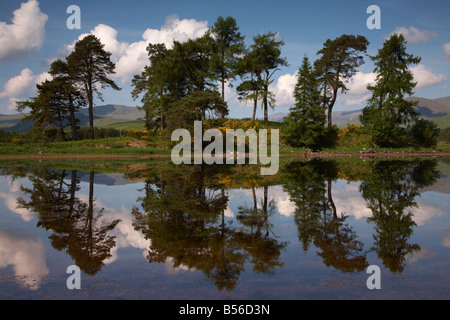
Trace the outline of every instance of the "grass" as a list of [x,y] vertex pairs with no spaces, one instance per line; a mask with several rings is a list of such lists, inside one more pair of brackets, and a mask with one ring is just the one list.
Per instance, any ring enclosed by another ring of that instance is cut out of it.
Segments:
[[[138,135],[131,135],[120,137],[66,142],[44,143],[33,144],[25,141],[25,139],[12,139],[11,141],[17,140],[16,143],[0,143],[0,156],[10,156],[20,155],[24,156],[33,155],[49,155],[53,154],[62,156],[67,155],[98,155],[123,156],[171,155],[171,147],[177,143],[168,143],[169,138],[163,135],[153,133],[149,137],[147,133],[145,139]],[[376,152],[421,152],[442,151],[446,152],[450,151],[450,143],[446,142],[439,142],[436,148],[421,148],[417,149],[412,147],[402,148],[374,148],[372,143],[370,137],[361,130],[353,130],[349,125],[348,130],[341,129],[337,146],[333,148],[326,148],[321,151],[328,153],[358,153],[364,149]],[[279,154],[284,155],[303,154],[306,148],[292,148],[283,143],[281,137],[280,142]],[[281,124],[272,122],[260,122],[259,129],[265,128],[269,129],[276,128],[280,128]],[[124,130],[128,129],[129,122],[112,124],[118,129]],[[143,124],[143,120],[136,120],[136,124]]]
[[170,150],[158,148],[146,145],[144,142],[128,137],[119,137],[115,138],[109,138],[90,140],[86,140],[66,142],[61,142],[46,144],[31,144],[15,145],[9,144],[0,146],[0,154],[6,155],[47,154],[58,154],[85,155],[89,154],[96,155],[127,155],[131,156],[138,155],[165,154],[170,154]]

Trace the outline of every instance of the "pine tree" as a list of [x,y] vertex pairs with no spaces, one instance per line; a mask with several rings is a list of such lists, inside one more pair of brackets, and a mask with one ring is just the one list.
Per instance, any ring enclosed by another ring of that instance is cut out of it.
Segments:
[[400,145],[405,142],[405,136],[411,125],[417,121],[419,115],[415,109],[417,102],[405,100],[406,96],[413,95],[413,90],[417,84],[409,67],[419,63],[422,58],[406,53],[406,41],[403,35],[393,34],[390,38],[385,41],[382,48],[378,50],[378,54],[370,59],[374,60],[375,67],[374,71],[377,75],[374,86],[369,85],[368,90],[372,92],[372,95],[363,111],[360,117],[361,123],[367,127],[375,143],[381,146]]
[[363,64],[363,56],[367,49],[369,42],[364,36],[357,36],[345,34],[333,40],[328,39],[324,44],[324,47],[317,53],[322,56],[314,62],[314,66],[320,80],[320,84],[322,95],[322,106],[328,110],[328,128],[332,128],[332,111],[336,101],[339,92],[344,93],[348,90],[346,84],[356,72],[356,68]]
[[104,46],[96,36],[92,35],[88,35],[76,43],[74,51],[67,57],[67,61],[68,67],[76,82],[80,84],[80,90],[84,95],[88,103],[89,111],[90,139],[94,139],[94,94],[97,93],[98,98],[102,98],[99,89],[109,86],[115,90],[121,90],[108,76],[115,73],[115,65],[110,58],[112,53],[104,51]]
[[288,144],[294,147],[305,147],[317,149],[321,147],[326,133],[325,123],[326,117],[323,107],[321,106],[320,97],[319,84],[313,68],[310,63],[306,55],[303,59],[302,64],[298,72],[298,79],[295,87],[294,94],[296,105],[290,109],[289,115],[284,119],[284,136]]

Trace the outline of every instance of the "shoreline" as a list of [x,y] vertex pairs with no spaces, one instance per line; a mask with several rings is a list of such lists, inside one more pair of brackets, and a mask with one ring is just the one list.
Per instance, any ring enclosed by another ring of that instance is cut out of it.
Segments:
[[[394,158],[403,157],[407,158],[416,157],[450,157],[450,150],[448,151],[370,151],[348,152],[314,152],[292,153],[285,153],[277,155],[281,158],[299,158],[301,157],[306,159],[321,158],[330,158],[334,157],[345,158],[361,158],[365,159],[376,158]],[[170,154],[129,155],[95,154],[62,154],[54,153],[52,154],[10,154],[0,155],[0,160],[51,160],[55,159],[60,160],[79,160],[102,159],[120,160],[135,159],[158,159],[171,158]]]

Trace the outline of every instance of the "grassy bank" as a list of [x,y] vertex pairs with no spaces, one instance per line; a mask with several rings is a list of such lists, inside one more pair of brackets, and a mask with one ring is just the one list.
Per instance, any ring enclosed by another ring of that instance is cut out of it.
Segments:
[[[86,158],[90,157],[107,158],[140,157],[169,157],[172,149],[178,142],[171,142],[168,134],[161,134],[157,132],[149,132],[145,130],[135,129],[124,131],[117,131],[109,129],[99,129],[96,140],[87,139],[76,141],[44,143],[34,143],[27,134],[3,133],[0,142],[0,158],[50,157],[69,158]],[[280,141],[279,154],[284,156],[311,155],[329,156],[338,155],[347,155],[351,157],[363,155],[367,156],[376,155],[386,156],[406,154],[435,154],[450,156],[450,143],[446,140],[440,141],[435,148],[416,148],[412,147],[394,148],[382,148],[374,146],[369,136],[359,126],[349,126],[338,131],[338,139],[334,148],[325,148],[317,153],[305,148],[293,148],[285,144],[283,140],[281,123],[272,122],[263,122],[239,120],[228,120],[217,123],[213,122],[204,124],[205,129],[212,127],[217,128],[225,134],[227,129],[236,129],[241,128],[245,130],[253,128],[262,129],[280,129]],[[103,137],[114,135],[114,137]]]

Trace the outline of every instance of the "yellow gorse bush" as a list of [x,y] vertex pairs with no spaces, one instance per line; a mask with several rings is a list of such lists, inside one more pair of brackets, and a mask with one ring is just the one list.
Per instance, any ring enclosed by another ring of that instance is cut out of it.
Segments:
[[342,137],[349,133],[358,133],[360,128],[358,125],[353,125],[347,124],[347,128],[342,128],[338,130],[338,137]]
[[149,131],[147,130],[131,129],[127,131],[127,136],[138,139],[143,140],[148,139],[148,137]]

